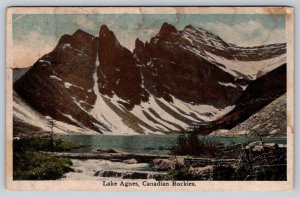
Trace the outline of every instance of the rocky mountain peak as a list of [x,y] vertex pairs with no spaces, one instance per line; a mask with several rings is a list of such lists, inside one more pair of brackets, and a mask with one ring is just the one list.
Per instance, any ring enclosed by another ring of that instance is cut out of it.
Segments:
[[181,33],[183,35],[189,37],[194,37],[199,40],[198,41],[202,42],[202,44],[210,45],[210,42],[218,43],[221,45],[225,45],[222,47],[229,47],[230,44],[227,43],[218,36],[200,27],[196,27],[192,25],[187,25]]
[[147,54],[146,55],[145,45],[142,41],[137,38],[135,41],[135,47],[133,51],[134,56],[138,62],[137,63],[143,62],[145,58],[145,57]]
[[[195,28],[193,25],[189,24],[190,25],[185,26],[183,31],[188,31],[192,29],[196,29]],[[199,27],[199,29],[200,29],[200,28]]]
[[100,31],[98,31],[102,34],[104,34],[110,32],[111,32],[108,27],[104,24],[102,26],[101,24]]
[[[60,51],[65,54],[66,52],[69,53],[69,52],[74,53],[75,51],[74,52],[75,49],[80,50],[80,52],[88,56],[89,58],[94,59],[95,57],[95,51],[96,44],[95,40],[98,38],[90,34],[79,29],[76,32],[71,35],[66,34],[61,37],[55,49],[53,50],[56,52]],[[64,59],[63,55],[60,58]]]
[[163,24],[158,34],[160,37],[164,37],[169,35],[173,33],[176,34],[178,33],[177,29],[172,25],[166,22],[164,23]]
[[[88,43],[91,44],[92,40],[95,39],[95,36],[92,35],[79,29],[72,35],[73,42],[77,43],[78,44],[84,45]],[[81,48],[81,46],[79,46],[77,47]]]
[[80,29],[79,29],[75,31],[72,36],[74,39],[78,38],[79,39],[85,37],[87,37],[91,39],[94,37],[96,37]]
[[103,43],[104,44],[108,44],[119,45],[119,43],[114,33],[111,31],[110,30],[106,25],[102,25],[99,32],[99,42]]
[[210,33],[210,32],[200,27],[196,27],[190,24],[190,25],[185,26],[185,29],[184,27],[183,32],[186,31],[195,31],[205,33]]
[[135,49],[144,48],[144,44],[141,40],[140,41],[138,37],[135,41]]

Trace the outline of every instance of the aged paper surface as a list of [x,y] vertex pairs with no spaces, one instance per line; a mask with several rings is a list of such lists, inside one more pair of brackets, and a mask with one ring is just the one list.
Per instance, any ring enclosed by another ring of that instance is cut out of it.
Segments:
[[6,78],[6,187],[11,190],[78,191],[289,191],[293,189],[294,147],[294,23],[293,8],[289,7],[13,7],[7,9]]

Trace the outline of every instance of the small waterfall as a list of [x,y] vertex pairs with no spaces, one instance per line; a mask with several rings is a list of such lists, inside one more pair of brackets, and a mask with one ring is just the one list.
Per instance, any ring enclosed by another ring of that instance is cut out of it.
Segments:
[[107,178],[120,180],[121,179],[151,179],[160,180],[164,179],[165,173],[166,172],[145,171],[140,170],[149,167],[149,163],[127,164],[120,162],[114,162],[107,160],[95,160],[91,159],[85,160],[72,159],[73,167],[74,171],[67,173],[63,179],[68,180],[109,180]]

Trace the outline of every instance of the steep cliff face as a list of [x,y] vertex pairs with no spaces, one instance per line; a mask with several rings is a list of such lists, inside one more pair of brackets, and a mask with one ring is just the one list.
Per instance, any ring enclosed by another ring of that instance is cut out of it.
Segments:
[[[105,134],[168,133],[178,132],[193,124],[204,123],[210,124],[217,128],[227,127],[227,120],[237,117],[233,122],[240,122],[266,104],[250,105],[246,107],[241,107],[241,103],[249,102],[253,99],[278,97],[285,92],[285,72],[281,70],[285,62],[285,44],[277,44],[247,48],[239,47],[224,41],[219,37],[199,28],[190,25],[180,32],[172,25],[164,23],[157,35],[148,42],[144,43],[137,38],[135,45],[135,49],[131,52],[120,44],[113,33],[105,25],[101,26],[98,37],[79,30],[72,35],[63,35],[54,50],[40,58],[29,70],[14,83],[14,89],[23,101],[43,116],[49,116],[58,121],[77,127],[81,130],[92,131]],[[240,114],[244,110],[247,115]]]
[[141,70],[135,63],[132,52],[120,45],[113,32],[103,25],[100,30],[99,35],[98,48],[98,52],[97,50],[100,65],[97,70],[99,89],[102,94],[105,94],[112,98],[114,94],[115,95],[121,98],[118,102],[125,106],[129,110],[139,103],[143,100],[147,100],[146,94],[141,85],[142,80],[140,74]]

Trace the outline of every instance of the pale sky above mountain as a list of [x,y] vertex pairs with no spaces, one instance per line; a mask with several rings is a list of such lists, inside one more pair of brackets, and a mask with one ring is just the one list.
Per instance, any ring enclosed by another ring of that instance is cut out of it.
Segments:
[[106,24],[115,34],[121,44],[133,51],[135,39],[138,38],[144,42],[157,34],[162,24],[167,22],[173,25],[179,30],[190,24],[194,26],[200,27],[220,36],[225,41],[241,46],[254,46],[266,44],[286,42],[285,37],[285,15],[240,14],[189,14],[185,15],[163,14],[149,14],[145,15],[131,14],[73,15],[32,14],[27,15],[13,15],[13,57],[14,67],[25,67],[30,66],[45,54],[50,52],[56,45],[60,37],[65,34],[73,34],[77,29],[81,29],[93,35],[97,36],[101,25]]

